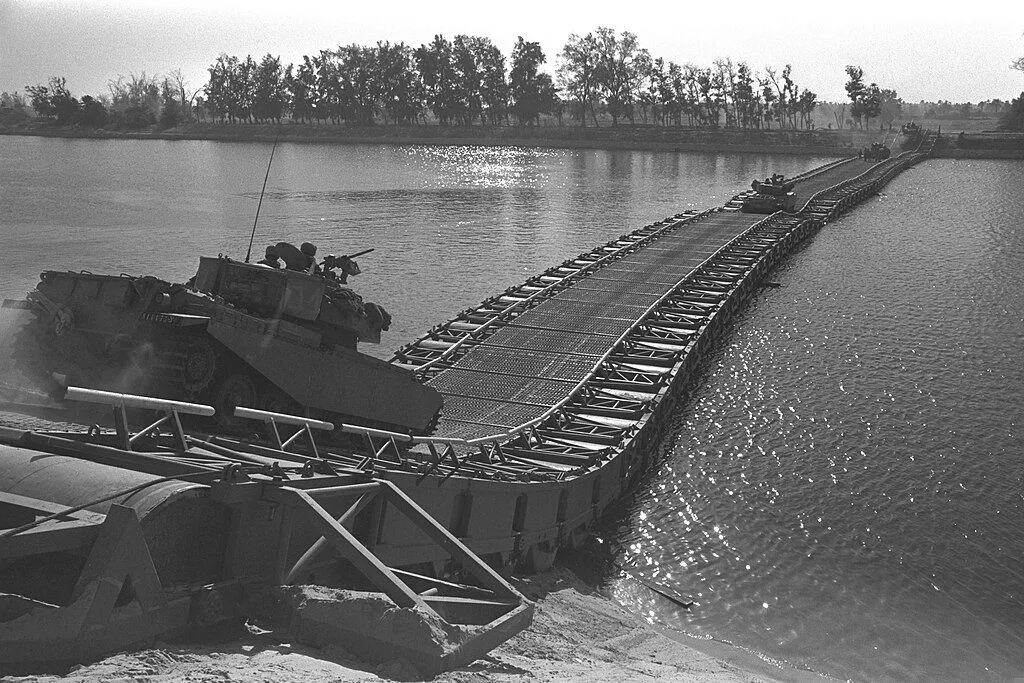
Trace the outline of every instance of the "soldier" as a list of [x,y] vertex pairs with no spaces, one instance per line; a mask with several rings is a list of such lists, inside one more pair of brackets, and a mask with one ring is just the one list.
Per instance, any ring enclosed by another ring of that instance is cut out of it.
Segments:
[[265,252],[265,257],[256,263],[276,269],[280,269],[282,267],[277,250],[274,246],[267,246]]
[[306,256],[307,261],[305,267],[303,268],[304,272],[312,275],[320,273],[320,269],[316,262],[315,256],[317,250],[316,246],[308,242],[301,243],[300,249],[301,253]]
[[337,257],[333,254],[328,254],[323,260],[320,265],[320,269],[323,276],[328,279],[334,280],[338,279],[338,274],[332,271],[337,265]]

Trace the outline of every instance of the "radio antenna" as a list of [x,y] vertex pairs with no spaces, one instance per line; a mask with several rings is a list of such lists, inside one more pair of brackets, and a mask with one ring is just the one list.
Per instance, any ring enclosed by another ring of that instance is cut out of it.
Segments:
[[251,256],[251,250],[256,230],[258,219],[267,182],[280,132],[280,123],[276,132],[269,161],[260,195],[249,244],[245,259],[245,263],[249,263]]

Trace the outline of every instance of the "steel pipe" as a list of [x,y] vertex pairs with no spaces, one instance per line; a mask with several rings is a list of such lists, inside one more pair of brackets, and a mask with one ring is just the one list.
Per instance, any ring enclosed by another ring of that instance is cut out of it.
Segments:
[[186,414],[209,417],[214,415],[216,411],[212,406],[156,398],[143,396],[76,387],[67,387],[65,398],[71,400],[131,408],[135,408],[170,411]]
[[324,421],[306,417],[261,410],[243,407],[238,406],[234,408],[233,416],[258,420],[269,423],[272,422],[302,426],[307,426],[311,428],[330,431],[335,429],[335,425],[328,421]]

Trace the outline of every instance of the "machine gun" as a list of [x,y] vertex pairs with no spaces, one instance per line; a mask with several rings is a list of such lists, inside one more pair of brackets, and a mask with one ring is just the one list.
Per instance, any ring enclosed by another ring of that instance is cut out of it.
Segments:
[[[349,275],[357,275],[361,273],[359,266],[353,259],[356,257],[368,254],[376,250],[374,248],[370,248],[351,255],[344,255],[337,257],[332,254],[327,255],[321,264],[321,268],[324,276],[330,279],[336,279],[341,284],[347,284],[347,279]],[[340,273],[334,273],[333,268],[340,268]]]

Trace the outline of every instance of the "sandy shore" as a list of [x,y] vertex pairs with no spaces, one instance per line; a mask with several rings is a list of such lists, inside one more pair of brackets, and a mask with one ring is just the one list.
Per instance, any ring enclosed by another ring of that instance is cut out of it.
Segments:
[[[533,626],[469,666],[442,674],[432,680],[444,683],[483,681],[510,683],[578,680],[602,683],[661,680],[672,681],[815,681],[830,680],[816,673],[781,667],[745,650],[717,642],[696,640],[671,630],[650,626],[587,586],[566,569],[556,569],[542,575],[516,580],[519,588],[538,603]],[[276,683],[316,683],[330,681],[414,681],[423,680],[409,664],[400,660],[381,665],[362,664],[357,654],[345,650],[343,644],[317,649],[291,643],[288,636],[250,626],[251,632],[231,641],[214,644],[162,644],[141,651],[117,654],[61,676],[27,676],[2,679],[10,682],[45,681],[146,681],[150,682],[236,680]]]

